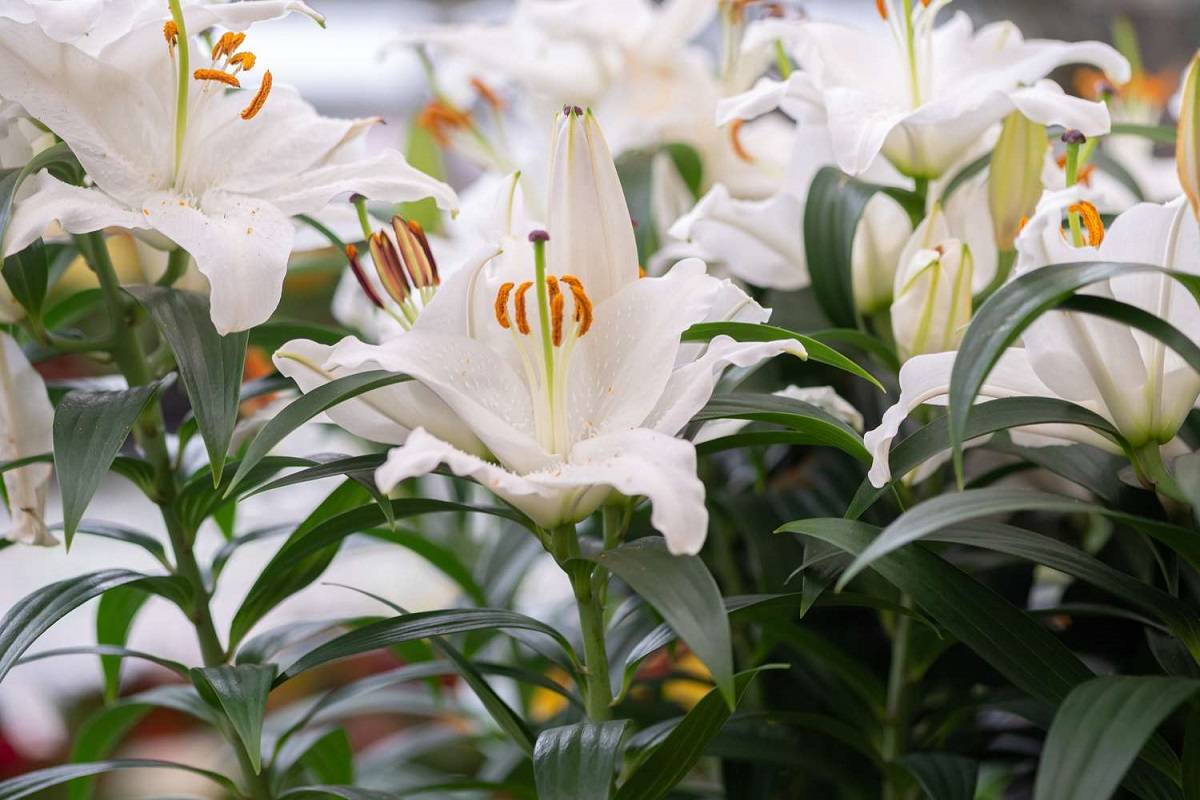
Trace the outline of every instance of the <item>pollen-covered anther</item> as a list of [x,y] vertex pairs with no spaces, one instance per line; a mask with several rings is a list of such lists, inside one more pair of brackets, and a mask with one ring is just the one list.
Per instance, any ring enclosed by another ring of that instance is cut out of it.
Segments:
[[178,27],[174,20],[169,20],[164,23],[163,30],[164,37],[168,45],[169,49],[173,51],[178,42]]
[[553,276],[547,276],[546,281],[550,308],[551,324],[551,340],[555,347],[561,346],[563,341],[563,326],[565,314],[565,296],[560,287],[557,279]]
[[735,120],[730,125],[729,133],[732,148],[737,157],[743,161],[752,164],[755,160],[754,156],[746,150],[741,140],[741,131],[745,121],[743,120]]
[[195,80],[202,81],[214,81],[222,83],[234,88],[240,88],[241,84],[236,76],[222,70],[216,69],[202,68],[194,71],[193,76]]
[[513,282],[506,282],[500,286],[496,298],[494,307],[497,321],[501,328],[506,329],[510,329],[512,325],[508,312],[508,302],[515,285]]
[[273,83],[272,73],[268,70],[264,72],[259,89],[250,103],[241,113],[241,118],[247,121],[254,118],[263,108],[270,94]]
[[885,0],[876,0],[875,4],[878,15],[884,20],[887,20],[889,15],[887,6]]
[[529,335],[531,331],[528,319],[526,303],[526,295],[529,290],[534,285],[532,281],[524,281],[517,289],[514,299],[514,303],[517,331],[523,335]]
[[221,58],[234,54],[244,41],[246,37],[245,32],[226,32],[221,36],[213,47],[212,52],[212,60],[216,61]]
[[1082,221],[1087,231],[1089,245],[1096,248],[1103,242],[1105,235],[1105,227],[1100,214],[1094,205],[1086,201],[1081,201],[1068,207],[1069,213],[1078,214]]
[[563,275],[560,279],[561,283],[568,287],[572,295],[574,307],[573,317],[578,326],[577,336],[581,337],[586,334],[592,325],[593,315],[593,305],[584,288],[581,281],[573,275]]
[[477,76],[472,76],[469,81],[471,86],[483,101],[494,111],[499,111],[503,109],[505,105],[504,101],[494,89],[481,78]]
[[232,67],[236,67],[241,71],[252,71],[256,63],[256,57],[254,53],[250,51],[243,51],[233,55],[228,61],[228,65]]
[[455,131],[468,127],[472,124],[469,114],[441,100],[435,100],[426,105],[417,118],[417,124],[429,132],[440,145],[444,146],[450,143],[450,135]]

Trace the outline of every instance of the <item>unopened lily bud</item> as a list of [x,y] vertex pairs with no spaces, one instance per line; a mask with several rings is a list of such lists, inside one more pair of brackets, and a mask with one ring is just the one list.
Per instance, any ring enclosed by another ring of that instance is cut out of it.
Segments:
[[893,298],[895,276],[902,252],[913,231],[912,222],[908,214],[898,202],[884,192],[878,192],[868,201],[855,232],[852,247],[852,286],[857,309],[866,317],[887,309]]
[[915,355],[948,351],[956,348],[971,318],[972,306],[973,261],[969,247],[961,240],[949,237],[944,213],[937,207],[919,227],[904,250],[895,282],[895,297],[891,309],[893,331],[900,355],[905,360]]
[[440,282],[434,258],[423,229],[419,223],[396,216],[392,222],[398,245],[412,285],[418,288],[425,288],[438,285]]
[[1198,52],[1190,64],[1181,92],[1181,104],[1176,145],[1176,159],[1179,178],[1184,191],[1190,202],[1194,214],[1200,219],[1200,52]]
[[1043,189],[1041,177],[1049,144],[1044,127],[1029,120],[1019,112],[1014,112],[1005,119],[999,139],[992,153],[988,182],[988,199],[997,247],[1003,251],[1013,250],[1015,238],[1020,233],[1021,220],[1034,214]]

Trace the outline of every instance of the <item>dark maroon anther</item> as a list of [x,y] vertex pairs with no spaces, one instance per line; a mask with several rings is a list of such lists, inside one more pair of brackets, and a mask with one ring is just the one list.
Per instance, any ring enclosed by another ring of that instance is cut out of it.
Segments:
[[1062,134],[1061,140],[1068,145],[1081,145],[1087,142],[1087,137],[1080,131],[1076,129],[1069,129]]
[[583,116],[584,113],[582,108],[579,106],[573,106],[573,112],[578,116]]
[[551,238],[546,230],[537,229],[530,232],[528,237],[530,242],[546,242]]
[[358,258],[358,251],[354,244],[347,244],[344,253],[355,277],[366,295],[372,304],[381,309],[385,307],[384,302],[364,272]]

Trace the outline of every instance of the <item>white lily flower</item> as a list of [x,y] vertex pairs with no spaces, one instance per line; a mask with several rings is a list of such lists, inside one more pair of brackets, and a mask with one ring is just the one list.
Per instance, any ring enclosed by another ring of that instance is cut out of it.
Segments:
[[1129,63],[1112,48],[1099,42],[1071,43],[1025,39],[1011,22],[994,23],[975,31],[968,17],[960,12],[936,29],[935,18],[950,1],[881,0],[877,5],[883,20],[869,31],[837,24],[805,21],[775,24],[788,30],[782,39],[800,68],[783,86],[763,86],[763,93],[783,92],[791,104],[812,107],[812,115],[823,115],[831,128],[838,165],[849,174],[858,175],[882,152],[904,175],[930,179],[943,175],[992,126],[1016,109],[1037,123],[1079,129],[1089,136],[1107,133],[1111,125],[1105,105],[1067,96],[1055,83],[1041,79],[1057,67],[1073,63],[1095,64],[1120,82],[1129,78]]
[[[156,41],[145,26],[110,44],[98,58],[49,37],[37,26],[0,19],[0,94],[18,103],[71,147],[92,181],[87,187],[70,186],[43,172],[30,181],[34,191],[17,205],[4,244],[4,254],[21,250],[56,220],[70,233],[86,233],[113,226],[156,235],[188,251],[211,286],[213,322],[222,333],[249,328],[269,318],[278,302],[294,235],[289,216],[319,211],[338,195],[354,192],[396,203],[431,196],[444,208],[455,205],[454,191],[413,168],[394,150],[354,159],[353,147],[373,121],[323,119],[289,87],[273,87],[267,70],[253,98],[223,89],[238,84],[255,65],[253,53],[239,49],[244,34],[226,34],[217,42],[212,60],[191,41],[180,42],[173,27],[159,24]],[[196,78],[188,81],[187,113],[176,120],[178,63],[182,47],[189,47]],[[219,12],[239,5],[197,6],[197,18],[221,19]]]
[[[50,452],[52,448],[51,430],[53,411],[44,383],[13,338],[0,331],[0,464]],[[57,539],[48,532],[44,517],[45,504],[53,467],[49,463],[39,462],[6,471],[2,475],[8,501],[10,521],[4,538],[30,545],[49,546],[57,544]]]
[[[812,179],[820,168],[834,163],[829,130],[822,126],[799,125],[793,136],[790,165],[783,187],[766,199],[735,198],[724,184],[717,184],[686,214],[677,220],[669,231],[675,239],[689,241],[732,274],[754,286],[784,290],[802,289],[810,284],[803,234],[803,223],[807,196]],[[898,202],[881,191],[869,200],[856,231],[852,252],[852,276],[856,302],[863,313],[874,313],[891,301],[893,277],[900,252],[913,231],[911,219]],[[881,164],[871,177],[890,185],[898,178]],[[741,108],[746,114],[761,111],[765,106]]]
[[944,214],[938,206],[920,225],[903,252],[895,279],[894,299],[891,306],[891,323],[900,355],[904,360],[919,354],[952,350],[957,346],[970,320],[972,308],[972,285],[974,277],[972,248],[965,242],[952,236]]
[[[1200,375],[1157,339],[1114,322],[1074,312],[1053,311],[1039,317],[1022,335],[1023,346],[1007,349],[986,380],[977,401],[1010,396],[1058,397],[1082,405],[1109,420],[1133,447],[1171,442],[1200,394]],[[1060,263],[1087,261],[1148,263],[1186,272],[1200,272],[1200,228],[1182,197],[1166,205],[1140,204],[1120,215],[1106,234],[1094,207],[1080,206],[1078,191],[1048,194],[1018,239],[1018,274]],[[876,487],[891,479],[887,453],[904,419],[921,404],[945,405],[956,352],[914,356],[900,371],[900,401],[886,412],[882,424],[864,437],[875,459],[869,476]],[[1200,307],[1188,292],[1166,276],[1137,272],[1089,287],[1086,291],[1134,305],[1172,324],[1191,338],[1200,341]],[[1085,427],[1048,424],[1017,433],[1028,444],[1085,443],[1120,452],[1115,443]],[[1085,214],[1094,245],[1074,246],[1063,231],[1063,211],[1072,207]]]
[[[704,542],[708,520],[692,444],[675,436],[707,401],[726,366],[748,366],[782,352],[803,353],[787,342],[739,343],[721,336],[706,346],[680,343],[680,334],[696,322],[724,319],[764,321],[769,314],[731,284],[708,276],[698,260],[683,261],[662,278],[639,278],[632,226],[610,154],[592,115],[571,111],[559,120],[551,169],[549,229],[554,233],[535,232],[528,240],[509,239],[498,256],[481,266],[464,268],[446,282],[409,331],[376,347],[347,339],[336,347],[324,368],[357,371],[375,366],[409,375],[454,413],[457,425],[413,427],[376,475],[384,491],[444,464],[457,474],[473,478],[547,528],[583,519],[614,494],[648,497],[653,504],[652,521],[674,553],[696,553]],[[402,412],[418,418],[431,416],[430,405],[416,405]],[[482,446],[471,452],[455,436],[475,438]]]

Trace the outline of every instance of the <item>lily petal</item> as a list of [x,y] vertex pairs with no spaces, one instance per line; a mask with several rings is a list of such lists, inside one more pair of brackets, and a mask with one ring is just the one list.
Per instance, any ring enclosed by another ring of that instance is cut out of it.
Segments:
[[[5,462],[49,452],[52,448],[51,430],[53,411],[44,383],[13,338],[0,332],[0,460]],[[10,511],[10,526],[4,537],[30,545],[51,546],[57,544],[56,538],[49,533],[44,518],[44,510],[52,469],[50,463],[34,463],[2,473]]]
[[404,446],[393,450],[375,475],[381,490],[389,491],[405,479],[429,473],[443,463],[457,475],[473,478],[530,517],[538,526],[549,527],[581,520],[601,505],[613,491],[629,497],[647,496],[652,503],[651,524],[665,536],[669,550],[676,554],[696,554],[703,544],[707,529],[707,513],[704,503],[704,487],[696,475],[696,454],[690,442],[646,430],[632,430],[582,441],[573,448],[566,462],[522,476],[454,448],[421,429],[416,429]]
[[639,263],[632,222],[613,159],[595,118],[589,111],[582,114],[570,113],[561,116],[557,124],[551,162],[549,196],[551,200],[547,223],[551,238],[548,247],[549,271],[556,274],[573,274],[581,280],[594,303],[598,304],[617,293],[625,285],[638,280]]
[[148,198],[143,209],[147,223],[190,253],[210,285],[212,321],[221,334],[250,328],[267,320],[278,305],[295,230],[289,219],[271,204],[252,198],[212,190],[203,194],[197,208],[178,195],[162,192]]
[[43,235],[52,223],[58,222],[65,231],[79,234],[97,231],[111,226],[137,230],[149,227],[144,215],[137,213],[110,197],[98,188],[81,188],[64,183],[44,170],[27,181],[23,189],[23,197],[16,204],[3,244],[3,252],[5,256],[18,252]]

